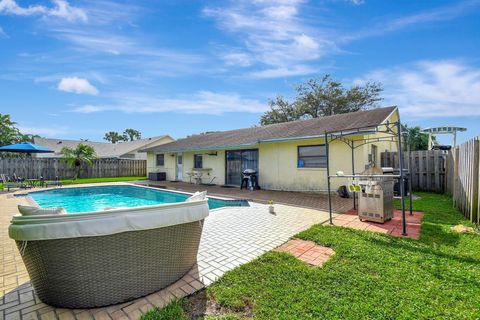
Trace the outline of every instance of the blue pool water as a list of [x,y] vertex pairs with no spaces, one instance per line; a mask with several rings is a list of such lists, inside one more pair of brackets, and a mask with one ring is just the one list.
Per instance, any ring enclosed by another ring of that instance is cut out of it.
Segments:
[[[183,202],[191,195],[134,186],[96,186],[91,187],[65,188],[34,192],[28,194],[40,207],[47,208],[53,208],[62,207],[69,213],[74,213],[98,211],[102,211],[106,208],[111,207],[115,208],[124,207],[132,207],[154,205],[166,203]],[[208,199],[210,209],[219,208],[229,206],[248,206],[248,202],[244,200],[226,200],[211,198]]]

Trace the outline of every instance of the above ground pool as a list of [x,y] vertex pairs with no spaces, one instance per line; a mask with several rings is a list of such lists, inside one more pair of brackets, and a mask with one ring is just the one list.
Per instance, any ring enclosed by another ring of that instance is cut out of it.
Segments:
[[[61,188],[31,192],[27,194],[42,208],[57,208],[62,207],[69,213],[78,213],[85,212],[102,211],[108,208],[120,208],[156,205],[167,203],[174,203],[183,202],[191,195],[183,193],[130,185],[117,185],[113,186],[103,186],[83,187]],[[230,206],[248,206],[247,200],[227,200],[209,197],[208,202],[209,208],[212,209]]]

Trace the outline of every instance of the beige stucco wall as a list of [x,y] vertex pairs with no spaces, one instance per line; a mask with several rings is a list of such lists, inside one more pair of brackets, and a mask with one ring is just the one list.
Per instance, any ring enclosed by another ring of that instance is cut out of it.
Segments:
[[[325,191],[327,187],[327,174],[325,168],[297,168],[298,154],[298,146],[325,144],[323,138],[314,139],[265,143],[247,148],[259,150],[259,184],[263,189],[294,191]],[[213,183],[220,185],[225,184],[225,150],[217,150],[217,156],[207,154],[215,151],[183,152],[183,181],[189,182],[189,178],[185,173],[192,170],[194,154],[203,154],[203,168],[212,169],[204,172],[202,183],[208,183],[215,177]],[[337,140],[330,143],[330,170],[331,176],[338,171],[342,171],[346,174],[352,174],[351,149],[344,143]],[[175,163],[176,157],[169,153],[165,153],[165,164],[162,168],[155,165],[155,157],[154,153],[149,153],[147,160],[147,172],[155,172],[162,171],[167,173],[167,180],[175,180]],[[372,148],[372,144],[366,144],[355,149],[355,169],[356,173],[362,172],[367,164]],[[382,141],[373,143],[377,148],[378,165],[380,165],[380,152],[397,150],[396,142]],[[336,190],[340,186],[348,183],[348,178],[332,178],[332,190]],[[364,136],[368,138],[391,137],[391,135],[378,133],[373,135]],[[395,112],[390,118],[391,122],[397,121],[399,114]],[[359,136],[350,138],[363,138]]]
[[164,166],[156,166],[156,153],[150,152],[148,152],[147,155],[147,176],[149,172],[166,172],[167,178],[167,180],[174,180],[175,178],[175,156],[171,156],[171,153],[165,153],[164,162]]
[[[303,146],[324,144],[324,139],[313,139],[311,140],[261,144],[259,147],[259,185],[265,189],[276,190],[301,191],[323,191],[327,189],[327,168],[297,168],[298,156],[298,146]],[[341,169],[346,174],[351,174],[351,149],[341,141],[335,141],[330,144],[330,173],[333,174]],[[356,168],[364,167],[364,157],[361,158],[362,150],[357,149],[355,152],[356,161],[355,162]],[[332,189],[346,182],[338,179],[332,180]]]
[[[210,183],[214,179],[212,183],[220,185],[225,185],[225,150],[219,150],[217,151],[210,151],[189,152],[183,153],[184,157],[183,168],[183,181],[189,182],[190,178],[185,173],[194,170],[194,155],[199,154],[203,156],[203,168],[202,183]],[[214,155],[215,152],[218,154]]]
[[[264,143],[250,148],[259,148],[259,184],[263,189],[295,191],[325,191],[327,187],[326,168],[297,168],[298,146],[324,144],[324,139],[311,139],[310,140],[270,143]],[[202,183],[208,183],[215,177],[213,183],[220,185],[225,184],[225,150],[218,150],[216,156],[207,154],[211,152],[183,152],[183,181],[189,182],[189,178],[186,172],[191,171],[193,167],[194,154],[203,154],[203,168],[212,169],[204,172],[202,179]],[[351,149],[341,141],[335,141],[330,144],[330,171],[332,175],[341,170],[346,174],[351,174]],[[147,159],[147,172],[167,172],[167,180],[175,180],[176,156],[170,156],[174,153],[165,153],[165,165],[161,167],[155,166],[155,153],[149,153]],[[368,162],[368,155],[371,149],[370,145],[366,145],[355,150],[355,167],[357,173],[363,171]],[[348,183],[347,179],[333,178],[331,184],[334,191],[340,185]],[[388,143],[376,143],[379,153],[386,149],[393,151]]]
[[[213,183],[216,184],[221,185],[225,184],[225,153],[224,149],[219,151],[183,152],[183,164],[182,169],[183,181],[187,182],[191,181],[189,177],[186,173],[194,168],[194,154],[203,154],[203,168],[212,170],[204,170],[202,178],[202,183],[210,183],[214,177]],[[166,172],[167,180],[171,181],[176,179],[176,153],[165,153],[165,166],[156,166],[156,154],[149,151],[147,158],[147,172]],[[217,152],[217,155],[208,155],[215,152]]]

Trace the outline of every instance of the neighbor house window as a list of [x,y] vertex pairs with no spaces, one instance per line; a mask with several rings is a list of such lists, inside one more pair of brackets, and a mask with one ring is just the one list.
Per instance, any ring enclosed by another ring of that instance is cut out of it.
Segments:
[[310,146],[298,146],[298,159],[297,166],[300,168],[326,168],[327,164],[326,149],[325,145],[314,145]]
[[157,154],[156,157],[156,166],[164,166],[164,154]]
[[203,168],[203,155],[197,154],[195,155],[194,156],[194,168]]

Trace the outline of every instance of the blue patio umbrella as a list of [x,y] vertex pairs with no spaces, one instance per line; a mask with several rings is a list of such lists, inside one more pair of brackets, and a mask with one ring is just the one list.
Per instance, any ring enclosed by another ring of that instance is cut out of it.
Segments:
[[24,142],[20,143],[14,144],[0,147],[0,152],[10,152],[29,153],[53,153],[54,151],[38,145],[28,142]]

